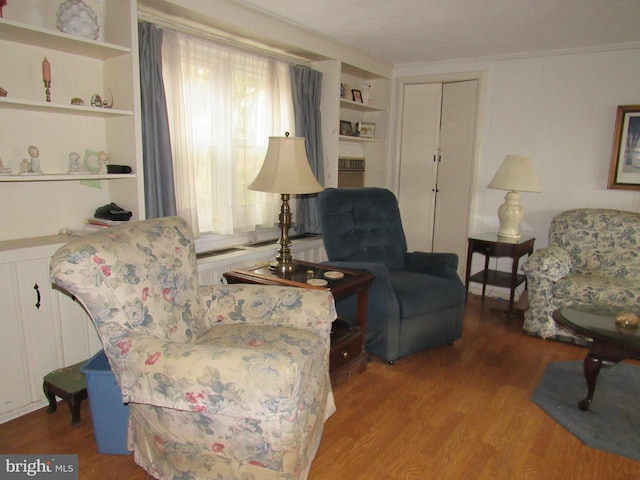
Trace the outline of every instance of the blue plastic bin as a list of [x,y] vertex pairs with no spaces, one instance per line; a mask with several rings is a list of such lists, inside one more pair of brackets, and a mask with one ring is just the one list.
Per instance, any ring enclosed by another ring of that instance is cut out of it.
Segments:
[[104,351],[102,349],[90,359],[81,370],[86,380],[93,427],[98,452],[102,454],[131,454],[127,449],[127,434],[129,410],[128,405],[123,403],[121,392]]

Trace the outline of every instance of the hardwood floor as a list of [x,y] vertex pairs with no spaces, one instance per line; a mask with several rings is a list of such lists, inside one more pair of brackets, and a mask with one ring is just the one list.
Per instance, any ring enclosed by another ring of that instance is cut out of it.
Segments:
[[[462,479],[511,480],[590,479],[623,480],[640,478],[640,462],[586,447],[529,400],[548,361],[582,359],[587,351],[577,346],[530,337],[523,333],[521,320],[505,321],[475,297],[469,297],[463,337],[452,346],[442,346],[398,361],[392,367],[374,357],[365,373],[354,377],[334,389],[338,412],[327,421],[322,441],[309,475],[309,480],[389,480]],[[134,464],[132,456],[96,454],[87,401],[83,402],[81,426],[72,429],[67,406],[62,404],[55,415],[47,415],[43,409],[0,426],[0,453],[79,453],[79,478],[83,480],[146,479],[146,474]]]

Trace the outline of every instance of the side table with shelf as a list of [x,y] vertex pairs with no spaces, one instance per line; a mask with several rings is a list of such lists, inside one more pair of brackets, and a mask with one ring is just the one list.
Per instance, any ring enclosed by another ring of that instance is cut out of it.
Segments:
[[[268,264],[262,264],[243,269],[234,269],[223,274],[228,284],[241,283],[247,283],[263,285],[277,285],[292,286],[302,288],[329,288],[336,301],[357,294],[356,326],[351,326],[348,322],[338,319],[333,324],[331,336],[330,371],[332,384],[336,385],[342,380],[352,375],[366,370],[368,356],[364,347],[366,327],[368,288],[374,279],[373,275],[367,272],[337,268],[309,262],[294,260],[298,267],[295,271],[284,274],[270,270]],[[339,271],[345,275],[339,279],[329,279],[326,286],[314,286],[306,283],[308,271],[313,271],[313,278],[320,279],[326,278],[324,274],[329,271]]]
[[[526,276],[518,273],[519,262],[521,257],[533,254],[535,238],[531,236],[524,236],[516,240],[498,236],[497,233],[488,232],[468,238],[468,247],[465,285],[468,292],[470,282],[482,283],[482,300],[484,300],[487,285],[491,285],[510,289],[510,295],[507,313],[508,318],[512,318],[514,313],[514,297],[516,288],[524,282],[526,290]],[[512,259],[512,268],[510,273],[489,268],[489,261],[491,257],[508,257]],[[474,253],[482,253],[485,257],[484,269],[472,275],[471,274],[472,257]]]

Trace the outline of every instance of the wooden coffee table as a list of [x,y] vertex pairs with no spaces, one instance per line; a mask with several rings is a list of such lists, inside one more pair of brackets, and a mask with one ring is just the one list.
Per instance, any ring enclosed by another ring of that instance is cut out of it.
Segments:
[[[375,277],[367,271],[345,269],[303,261],[293,260],[298,267],[295,271],[286,273],[270,271],[268,263],[245,268],[235,269],[223,274],[228,283],[245,283],[265,285],[283,285],[304,288],[312,288],[329,289],[336,301],[356,294],[356,325],[352,327],[346,322],[336,320],[333,325],[331,335],[330,371],[332,384],[337,385],[340,380],[362,372],[366,370],[368,355],[365,350],[368,289]],[[315,286],[306,282],[310,277],[317,280],[326,280],[326,285]],[[326,278],[326,272],[339,272],[343,274],[342,278]]]
[[592,344],[584,360],[583,367],[588,390],[587,397],[578,403],[579,408],[584,411],[589,409],[594,394],[596,382],[601,366],[612,366],[624,359],[637,358],[640,353],[640,329],[620,328],[616,326],[615,317],[623,309],[617,307],[593,305],[589,306],[576,306],[560,308],[553,313],[553,318],[561,325],[575,332],[593,340]]

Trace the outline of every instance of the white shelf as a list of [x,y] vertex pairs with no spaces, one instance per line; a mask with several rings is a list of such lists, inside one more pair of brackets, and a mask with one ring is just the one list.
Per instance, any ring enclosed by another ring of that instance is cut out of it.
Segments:
[[366,138],[353,136],[348,136],[340,135],[339,138],[340,141],[352,142],[363,143],[383,143],[383,140]]
[[92,107],[88,106],[79,106],[68,104],[64,104],[41,101],[35,101],[19,99],[14,99],[6,97],[0,97],[0,108],[38,112],[49,113],[57,113],[73,115],[100,117],[105,118],[123,116],[130,116],[134,113],[128,110],[124,110]]
[[103,60],[129,54],[131,53],[131,49],[126,47],[93,40],[58,32],[4,19],[0,19],[0,40],[2,40],[46,48],[72,54],[75,54]]
[[383,109],[370,104],[366,104],[352,101],[347,99],[341,98],[340,103],[341,108],[346,108],[359,111],[368,112],[380,112],[384,111]]
[[136,174],[105,174],[103,175],[86,173],[88,174],[40,174],[22,175],[18,174],[6,175],[0,175],[0,182],[27,182],[50,181],[62,181],[85,180],[103,180],[126,179],[131,179],[136,178]]

